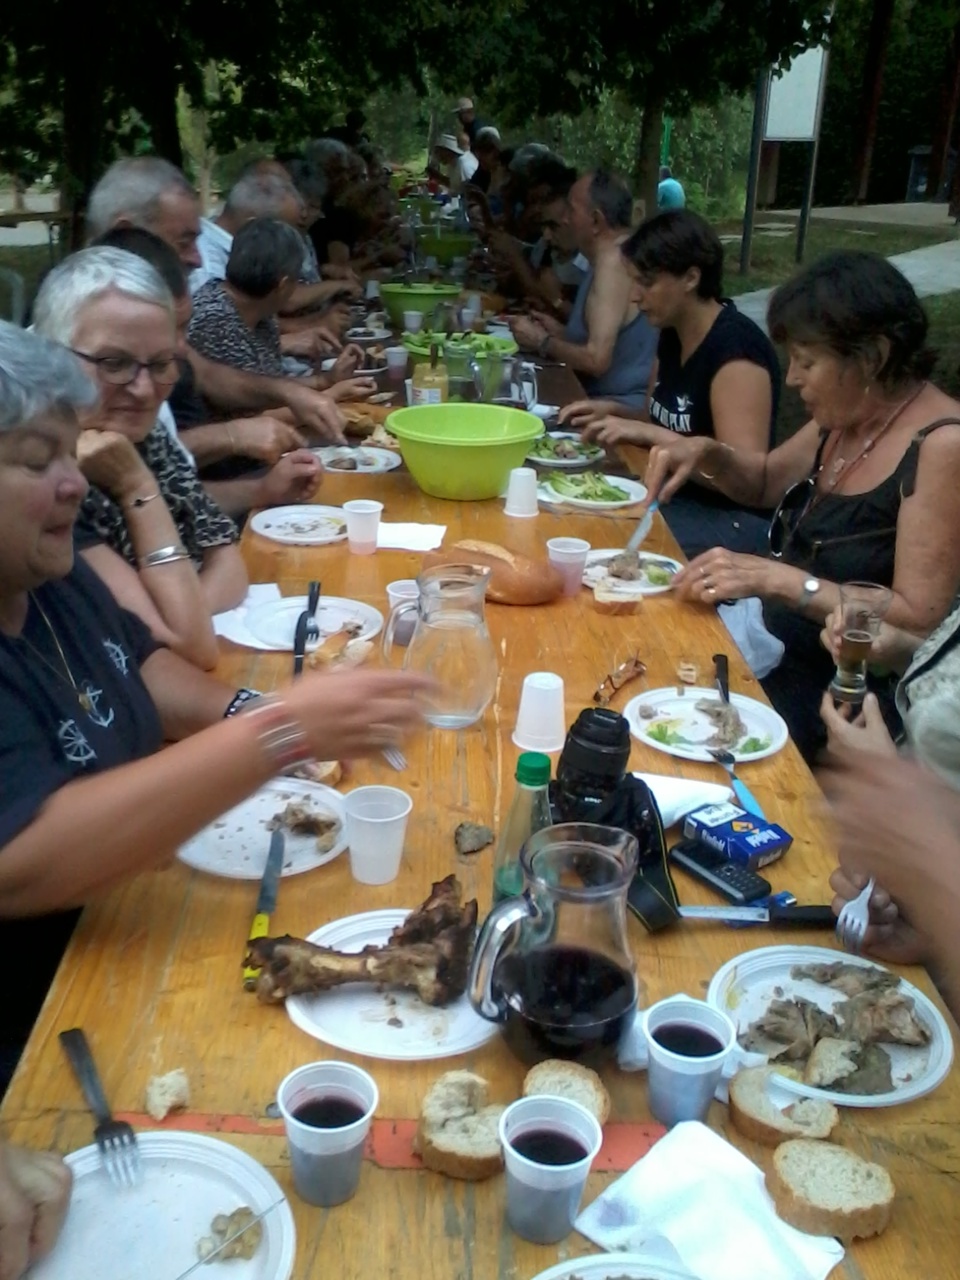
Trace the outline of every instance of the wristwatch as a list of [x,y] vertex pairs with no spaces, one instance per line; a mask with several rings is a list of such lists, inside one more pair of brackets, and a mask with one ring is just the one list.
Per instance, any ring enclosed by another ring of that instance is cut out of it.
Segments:
[[801,594],[798,601],[797,606],[801,610],[807,607],[821,588],[821,582],[815,578],[811,577],[804,580]]

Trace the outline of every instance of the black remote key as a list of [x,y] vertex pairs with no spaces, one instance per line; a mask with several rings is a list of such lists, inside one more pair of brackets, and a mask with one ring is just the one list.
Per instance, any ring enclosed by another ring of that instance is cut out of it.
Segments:
[[736,864],[697,839],[688,839],[680,842],[669,851],[670,860],[700,882],[708,885],[729,902],[738,905],[745,905],[771,894],[771,885],[766,879],[751,869]]

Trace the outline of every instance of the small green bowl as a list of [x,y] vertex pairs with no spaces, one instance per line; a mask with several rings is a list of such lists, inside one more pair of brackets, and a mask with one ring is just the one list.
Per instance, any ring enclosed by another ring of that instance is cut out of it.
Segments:
[[511,469],[523,465],[532,441],[544,434],[544,424],[534,415],[521,410],[494,405],[449,403],[440,405],[420,405],[393,411],[386,420],[386,430],[397,437],[404,462],[421,490],[431,496],[458,501],[493,499],[504,491]]
[[380,296],[393,327],[403,328],[405,311],[418,311],[429,316],[440,303],[456,301],[460,296],[461,290],[459,285],[427,284],[408,284],[387,283],[380,286]]

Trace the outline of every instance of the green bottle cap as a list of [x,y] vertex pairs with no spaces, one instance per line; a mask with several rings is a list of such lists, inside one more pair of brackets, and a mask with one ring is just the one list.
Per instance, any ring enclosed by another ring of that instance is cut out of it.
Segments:
[[550,759],[547,755],[536,752],[526,752],[521,754],[518,760],[516,770],[516,781],[527,786],[545,786],[550,782],[552,765]]

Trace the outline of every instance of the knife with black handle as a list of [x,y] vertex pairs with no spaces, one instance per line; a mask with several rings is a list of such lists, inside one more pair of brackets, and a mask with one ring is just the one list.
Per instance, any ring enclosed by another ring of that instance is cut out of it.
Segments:
[[726,704],[730,704],[729,671],[729,664],[727,654],[719,653],[712,656],[715,667],[716,685],[722,701]]

